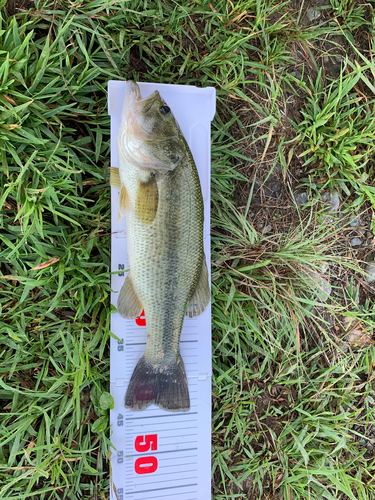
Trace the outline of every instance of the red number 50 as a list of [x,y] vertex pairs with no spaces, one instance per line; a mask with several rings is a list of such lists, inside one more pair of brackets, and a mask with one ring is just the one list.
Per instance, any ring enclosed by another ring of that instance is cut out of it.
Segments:
[[[136,474],[147,474],[155,472],[157,470],[158,464],[157,458],[152,456],[142,457],[137,458],[134,464]],[[137,436],[134,443],[135,449],[138,452],[157,451],[157,434],[152,434],[154,435]]]

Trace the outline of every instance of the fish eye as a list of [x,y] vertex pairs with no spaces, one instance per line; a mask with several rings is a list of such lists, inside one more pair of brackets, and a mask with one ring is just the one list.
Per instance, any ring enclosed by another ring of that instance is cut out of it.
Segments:
[[161,113],[164,115],[169,115],[171,111],[169,107],[167,105],[163,105],[160,109]]

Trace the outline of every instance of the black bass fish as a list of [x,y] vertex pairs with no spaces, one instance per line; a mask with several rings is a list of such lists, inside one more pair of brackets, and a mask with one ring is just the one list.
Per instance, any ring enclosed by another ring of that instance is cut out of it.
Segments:
[[190,409],[190,401],[184,363],[179,350],[180,337],[184,316],[195,317],[205,310],[210,300],[210,292],[206,262],[203,245],[203,201],[198,173],[191,152],[170,109],[157,91],[142,100],[139,87],[134,81],[127,81],[118,139],[119,169],[111,168],[111,185],[120,190],[119,201],[119,216],[125,216],[127,228],[127,248],[130,270],[120,291],[117,308],[120,315],[125,318],[137,318],[144,308],[147,327],[147,342],[145,352],[134,369],[125,397],[125,406],[133,410],[143,410],[153,403],[163,409],[171,411],[186,411]]

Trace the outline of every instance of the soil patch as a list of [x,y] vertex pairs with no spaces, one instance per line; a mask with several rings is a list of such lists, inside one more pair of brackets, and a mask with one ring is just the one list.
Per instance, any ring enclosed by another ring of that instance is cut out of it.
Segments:
[[9,17],[18,13],[27,11],[33,8],[35,8],[35,5],[33,0],[8,0],[7,4],[6,5],[6,11],[8,15]]

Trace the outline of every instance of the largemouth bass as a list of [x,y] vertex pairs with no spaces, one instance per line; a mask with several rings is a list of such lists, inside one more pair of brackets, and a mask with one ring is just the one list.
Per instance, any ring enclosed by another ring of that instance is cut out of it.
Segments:
[[144,308],[146,318],[147,332],[146,350],[134,369],[125,397],[125,406],[133,410],[141,410],[153,403],[168,411],[186,411],[190,409],[190,401],[184,363],[179,350],[180,337],[184,316],[195,317],[205,311],[210,299],[208,275],[203,246],[203,201],[198,173],[190,150],[170,109],[157,91],[142,100],[139,87],[134,81],[127,81],[118,139],[119,169],[111,169],[111,185],[119,189],[119,214],[126,217],[127,231],[127,248],[130,270],[120,291],[117,308],[120,315],[125,318],[137,318]]

